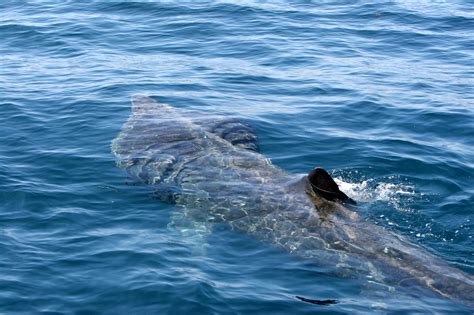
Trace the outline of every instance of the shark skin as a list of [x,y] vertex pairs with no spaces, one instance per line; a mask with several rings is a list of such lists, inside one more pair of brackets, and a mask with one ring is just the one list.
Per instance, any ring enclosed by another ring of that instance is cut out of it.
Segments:
[[118,167],[125,169],[129,175],[138,181],[151,186],[159,199],[174,203],[181,207],[187,217],[198,222],[213,223],[225,222],[234,230],[248,233],[259,239],[273,244],[302,257],[313,259],[323,266],[332,266],[337,273],[345,275],[356,274],[363,275],[384,284],[403,287],[404,283],[416,283],[444,297],[470,306],[474,306],[474,277],[449,265],[422,247],[409,241],[405,238],[361,218],[352,206],[341,202],[328,200],[315,192],[307,176],[290,174],[273,164],[263,155],[258,152],[257,138],[249,125],[238,120],[202,116],[169,106],[146,96],[137,95],[132,97],[132,113],[119,134],[112,142],[112,151],[116,157]]

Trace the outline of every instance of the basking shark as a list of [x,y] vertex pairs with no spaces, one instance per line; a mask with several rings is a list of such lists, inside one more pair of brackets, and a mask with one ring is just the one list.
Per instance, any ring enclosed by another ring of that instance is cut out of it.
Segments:
[[237,119],[201,115],[172,107],[145,96],[132,96],[132,114],[117,137],[112,143],[112,150],[116,157],[118,166],[126,170],[135,180],[152,186],[154,193],[159,199],[175,203],[186,211],[186,215],[193,220],[209,223],[225,222],[233,229],[251,234],[257,238],[272,243],[300,256],[314,259],[322,265],[333,266],[342,273],[357,272],[385,284],[402,286],[406,283],[417,283],[444,297],[470,305],[474,302],[474,277],[449,265],[420,246],[412,243],[405,238],[361,218],[353,200],[341,191],[331,177],[324,169],[316,168],[306,176],[290,174],[271,163],[269,159],[260,153],[255,133],[249,125]]

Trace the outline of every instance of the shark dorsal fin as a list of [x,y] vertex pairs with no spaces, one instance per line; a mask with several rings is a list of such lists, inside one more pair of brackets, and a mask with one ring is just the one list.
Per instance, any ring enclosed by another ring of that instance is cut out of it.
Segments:
[[308,179],[314,192],[324,198],[331,201],[340,201],[355,204],[355,201],[348,197],[345,193],[340,190],[337,184],[329,174],[327,171],[322,168],[316,168],[308,174]]

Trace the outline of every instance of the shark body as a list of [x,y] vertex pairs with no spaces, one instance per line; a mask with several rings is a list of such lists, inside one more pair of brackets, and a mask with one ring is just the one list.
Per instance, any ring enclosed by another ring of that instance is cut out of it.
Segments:
[[132,101],[132,113],[122,130],[112,144],[112,150],[117,159],[117,165],[126,170],[135,179],[153,187],[157,197],[163,200],[173,202],[186,209],[187,215],[194,220],[205,222],[224,222],[236,230],[251,234],[257,238],[274,244],[300,256],[317,260],[321,265],[332,266],[343,273],[356,272],[390,285],[402,285],[414,281],[444,297],[470,305],[474,302],[474,277],[449,265],[420,246],[412,243],[405,238],[360,218],[354,208],[347,204],[326,199],[317,192],[308,176],[295,176],[274,165],[258,151],[257,139],[251,128],[238,120],[195,116],[145,96],[133,96]]

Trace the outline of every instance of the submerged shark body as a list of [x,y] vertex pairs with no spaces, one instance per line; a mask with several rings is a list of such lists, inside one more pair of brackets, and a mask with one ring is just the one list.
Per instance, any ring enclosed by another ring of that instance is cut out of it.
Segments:
[[474,277],[448,265],[422,248],[393,233],[360,218],[353,208],[343,203],[331,201],[321,196],[308,176],[294,176],[271,164],[269,160],[259,153],[256,137],[250,127],[240,121],[212,117],[190,118],[190,114],[143,96],[135,96],[132,100],[132,114],[112,144],[112,149],[117,158],[118,166],[125,169],[134,178],[153,187],[157,197],[183,206],[192,220],[207,222],[227,222],[233,229],[249,233],[260,239],[268,241],[303,257],[314,258],[323,266],[333,266],[339,272],[356,271],[374,280],[391,285],[417,282],[443,296],[469,304],[474,300]]

